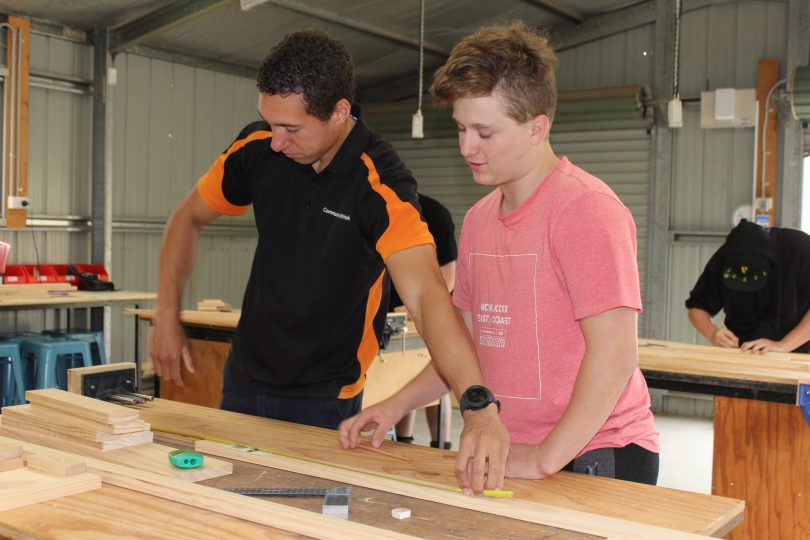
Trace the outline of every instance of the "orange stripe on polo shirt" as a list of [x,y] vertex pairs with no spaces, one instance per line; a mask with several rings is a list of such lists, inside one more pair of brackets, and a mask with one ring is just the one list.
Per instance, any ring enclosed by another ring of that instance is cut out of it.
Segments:
[[227,215],[240,215],[245,213],[250,205],[234,205],[225,198],[222,187],[225,163],[230,156],[252,141],[272,138],[272,132],[259,130],[252,133],[243,139],[236,140],[212,165],[209,169],[197,182],[197,190],[204,203],[214,211]]
[[376,192],[384,199],[389,217],[389,225],[377,242],[376,249],[385,261],[391,255],[404,249],[426,244],[435,245],[434,240],[420,214],[412,204],[401,200],[391,188],[381,182],[379,174],[373,161],[365,152],[361,157],[368,169],[368,180],[372,188]]
[[355,383],[342,387],[338,397],[342,399],[349,399],[355,397],[364,387],[366,379],[366,373],[377,355],[379,344],[379,340],[373,328],[374,319],[380,307],[382,297],[383,281],[385,270],[383,270],[369,291],[364,322],[362,339],[357,351],[357,357],[360,363],[360,376]]

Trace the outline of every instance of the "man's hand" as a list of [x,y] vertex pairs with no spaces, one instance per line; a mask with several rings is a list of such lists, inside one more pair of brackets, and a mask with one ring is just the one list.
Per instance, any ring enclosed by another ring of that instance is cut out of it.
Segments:
[[371,441],[372,447],[379,448],[390,430],[404,415],[405,411],[389,401],[384,401],[362,411],[358,414],[341,422],[338,428],[338,436],[343,449],[355,448],[358,444],[361,432],[373,431]]
[[506,463],[510,445],[509,436],[505,426],[501,423],[496,405],[492,404],[478,411],[467,410],[464,414],[464,428],[461,435],[459,451],[455,471],[460,487],[467,493],[472,492],[479,495],[485,489],[503,490],[503,481],[506,470]]
[[712,336],[711,341],[713,345],[726,348],[736,348],[740,346],[738,337],[728,329],[724,327],[717,329]]
[[786,352],[784,347],[781,342],[771,340],[764,338],[761,338],[743,343],[740,349],[744,352],[750,352],[759,354],[763,354],[771,351],[776,352]]
[[184,386],[181,374],[180,363],[181,357],[187,370],[191,373],[195,372],[188,346],[188,342],[179,319],[175,317],[163,317],[157,316],[150,336],[149,349],[149,355],[152,360],[156,374],[166,381],[174,381],[179,385]]

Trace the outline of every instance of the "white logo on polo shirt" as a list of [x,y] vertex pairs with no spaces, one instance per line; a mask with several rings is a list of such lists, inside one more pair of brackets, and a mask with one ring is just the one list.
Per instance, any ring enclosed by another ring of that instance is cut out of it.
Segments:
[[331,210],[326,207],[323,207],[322,211],[325,213],[346,221],[350,221],[351,217],[348,215],[336,212],[336,211]]

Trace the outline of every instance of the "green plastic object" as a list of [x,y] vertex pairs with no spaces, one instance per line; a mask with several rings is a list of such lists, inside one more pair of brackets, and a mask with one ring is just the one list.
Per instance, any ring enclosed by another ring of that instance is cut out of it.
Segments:
[[186,469],[196,468],[202,466],[204,459],[200,453],[191,450],[180,449],[169,452],[168,457],[170,463],[176,467]]

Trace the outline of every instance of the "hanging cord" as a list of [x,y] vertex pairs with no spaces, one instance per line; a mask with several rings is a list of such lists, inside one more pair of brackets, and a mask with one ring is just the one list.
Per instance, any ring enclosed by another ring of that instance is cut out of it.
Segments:
[[675,0],[675,26],[674,30],[675,36],[673,66],[673,98],[679,98],[679,52],[680,30],[681,6],[681,0]]
[[423,84],[424,48],[424,29],[425,7],[425,0],[420,0],[420,21],[419,44],[419,71],[418,94],[418,103],[417,110],[421,113],[422,104]]
[[[767,128],[769,115],[770,104],[773,92],[780,86],[787,83],[787,79],[782,79],[774,84],[770,89],[767,95],[764,106],[765,108],[763,120],[761,140],[760,169],[760,189],[761,196],[765,196],[766,153]],[[756,214],[756,208],[754,208],[753,213]]]

